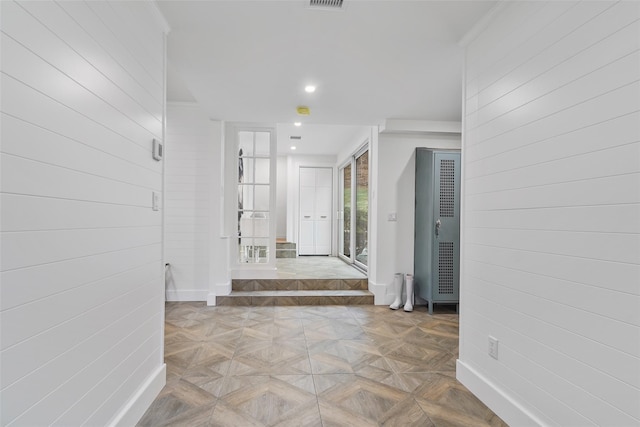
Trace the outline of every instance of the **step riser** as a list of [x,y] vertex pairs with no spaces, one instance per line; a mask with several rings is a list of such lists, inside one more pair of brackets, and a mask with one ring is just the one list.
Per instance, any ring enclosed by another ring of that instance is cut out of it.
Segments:
[[291,306],[314,305],[372,305],[374,302],[374,295],[368,296],[298,296],[300,297],[292,296],[275,297],[265,296],[218,296],[216,299],[216,306]]
[[248,280],[232,279],[232,291],[252,291],[285,290],[368,290],[368,279],[266,279]]
[[294,250],[294,252],[296,248],[296,244],[294,243],[276,243],[276,249],[278,250],[282,249],[289,250]]
[[276,252],[276,258],[296,258],[297,254],[295,249],[277,249]]

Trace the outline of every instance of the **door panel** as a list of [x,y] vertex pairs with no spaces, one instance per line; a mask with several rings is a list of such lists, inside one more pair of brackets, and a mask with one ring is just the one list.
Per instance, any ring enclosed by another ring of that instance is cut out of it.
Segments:
[[302,167],[300,170],[300,187],[315,187],[316,183],[316,175],[315,168],[306,168]]
[[315,243],[316,255],[330,255],[331,251],[331,220],[320,220],[315,222]]
[[369,204],[369,153],[366,151],[355,159],[356,190],[355,199],[355,261],[366,267],[368,264],[368,226]]
[[326,220],[331,217],[332,207],[332,191],[331,187],[315,187],[315,220]]
[[432,275],[431,262],[433,255],[434,223],[435,223],[433,202],[434,198],[433,191],[433,152],[425,149],[417,149],[416,154],[415,191],[415,219],[414,260],[414,277],[417,295],[430,302],[432,293]]
[[300,187],[300,215],[301,219],[314,219],[315,211],[315,187]]
[[315,255],[315,241],[314,237],[315,233],[313,220],[301,220],[300,223],[299,248],[299,255]]
[[350,163],[341,169],[340,176],[340,230],[338,238],[339,240],[340,249],[339,254],[347,258],[352,262],[351,255],[351,214],[352,216],[351,205],[352,192],[351,188],[352,178],[352,167]]
[[432,271],[433,295],[433,301],[451,301],[458,300],[459,294],[459,269],[460,213],[460,155],[456,153],[435,153],[434,158],[435,162],[434,187],[435,195],[434,199],[435,237],[433,245],[433,267]]
[[316,171],[316,186],[323,187],[332,187],[332,179],[333,173],[332,169],[328,168],[318,168]]

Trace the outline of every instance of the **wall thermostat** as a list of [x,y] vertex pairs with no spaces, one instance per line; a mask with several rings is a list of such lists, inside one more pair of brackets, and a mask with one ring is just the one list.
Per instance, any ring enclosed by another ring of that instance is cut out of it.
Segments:
[[153,158],[158,161],[162,160],[163,154],[163,144],[159,141],[155,139],[153,141]]

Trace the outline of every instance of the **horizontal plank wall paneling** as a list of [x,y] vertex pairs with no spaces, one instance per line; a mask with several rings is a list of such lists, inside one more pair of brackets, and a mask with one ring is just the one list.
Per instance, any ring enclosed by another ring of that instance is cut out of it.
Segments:
[[155,6],[146,2],[23,2],[5,1],[1,3],[2,84],[0,161],[1,169],[0,376],[0,425],[106,425],[123,417],[136,402],[136,396],[153,397],[158,390],[143,387],[153,382],[163,365],[163,317],[162,212],[152,210],[152,192],[163,192],[163,164],[152,159],[152,140],[164,138],[164,72],[166,28],[158,21]]
[[[463,245],[461,299],[461,342],[458,377],[511,425],[593,425],[628,426],[640,424],[640,208],[640,4],[636,2],[601,2],[508,2],[497,8],[488,26],[467,45],[463,155]],[[488,355],[488,336],[499,339],[497,360]]]
[[166,178],[165,182],[166,198],[166,215],[165,254],[166,262],[170,263],[170,268],[167,278],[167,300],[183,301],[194,300],[205,301],[210,291],[210,284],[213,266],[209,263],[214,249],[210,234],[219,235],[219,213],[216,208],[218,200],[216,196],[220,185],[220,146],[221,124],[208,119],[201,108],[195,104],[169,104],[167,110]]

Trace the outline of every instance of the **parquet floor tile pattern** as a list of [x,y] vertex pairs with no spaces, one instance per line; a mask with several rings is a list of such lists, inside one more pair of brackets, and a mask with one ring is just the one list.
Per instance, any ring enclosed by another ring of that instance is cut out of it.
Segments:
[[139,427],[182,426],[317,426],[321,427],[338,426],[506,426],[506,424],[455,379],[455,362],[458,352],[458,315],[444,307],[431,316],[423,306],[413,312],[393,311],[386,306],[208,307],[203,303],[166,303],[165,358],[167,366],[167,383],[139,423]]

